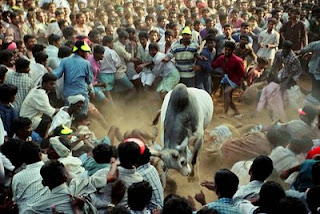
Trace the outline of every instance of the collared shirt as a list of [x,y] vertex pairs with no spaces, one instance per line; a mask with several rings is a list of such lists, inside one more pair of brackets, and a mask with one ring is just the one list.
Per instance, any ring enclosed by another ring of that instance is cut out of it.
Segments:
[[64,97],[67,98],[67,97],[75,95],[80,94],[87,96],[88,94],[88,85],[92,84],[93,78],[93,74],[91,66],[89,62],[77,54],[74,54],[73,56],[63,59],[60,64],[58,68],[53,71],[53,74],[58,78],[62,77],[63,73],[64,75]]
[[173,44],[169,53],[168,52],[168,56],[171,58],[175,57],[176,66],[179,71],[182,78],[191,78],[195,76],[195,72],[193,70],[193,66],[195,62],[195,57],[193,56],[197,53],[198,49],[198,45],[195,43],[190,43],[190,44],[186,46],[182,44],[182,40],[180,40]]
[[50,104],[48,96],[45,90],[41,88],[33,88],[29,93],[25,99],[21,107],[20,113],[20,117],[26,117],[32,120],[32,128],[35,129],[37,128],[41,120],[42,115],[45,114],[49,116],[50,117],[52,117],[55,112],[55,108],[53,108]]
[[29,22],[25,22],[22,26],[21,28],[21,32],[22,36],[28,35],[32,35],[38,37],[40,33],[44,33],[40,27],[40,25],[36,24],[35,25],[33,28]]
[[296,51],[301,49],[302,48],[303,48],[305,40],[306,40],[306,29],[304,25],[301,21],[297,21],[297,22],[293,27],[291,21],[288,21],[288,22],[284,24],[280,30],[280,32],[284,37],[285,40],[290,40],[292,43],[292,50]]
[[260,195],[259,194],[261,188],[264,183],[265,182],[255,180],[253,182],[252,180],[249,184],[241,186],[237,191],[233,197],[234,200],[246,199],[247,200],[251,199],[256,198]]
[[266,29],[259,34],[258,41],[258,43],[262,43],[264,46],[259,49],[258,53],[257,51],[257,56],[262,57],[264,57],[270,60],[273,60],[276,52],[276,48],[269,48],[265,47],[265,45],[269,44],[278,46],[279,44],[280,38],[280,34],[274,30],[271,31],[271,33],[268,33]]
[[[25,214],[41,214],[52,214],[52,206],[55,206],[57,212],[62,212],[68,214],[73,214],[74,212],[70,202],[70,195],[75,196],[87,196],[90,194],[95,192],[97,188],[103,188],[106,184],[106,175],[102,176],[92,176],[88,178],[76,178],[72,179],[68,186],[65,182],[51,190],[51,192],[44,197],[41,198],[34,204],[26,210]],[[88,205],[91,203],[86,202],[84,209],[88,209]],[[91,208],[95,209],[91,205]],[[91,213],[93,212],[88,212]]]
[[13,102],[13,106],[19,111],[24,100],[29,92],[34,86],[33,82],[28,73],[9,72],[6,76],[5,83],[7,84],[11,84],[17,86],[18,90],[15,101]]
[[233,199],[229,198],[220,198],[214,202],[207,204],[208,209],[215,209],[220,214],[241,214],[240,210],[235,203]]
[[109,48],[110,47],[104,46],[105,50],[103,59],[101,60],[100,67],[100,73],[115,73],[117,70],[121,65],[121,60],[119,56],[114,50]]
[[241,79],[244,77],[245,73],[243,60],[239,57],[234,54],[230,57],[228,62],[226,63],[225,59],[225,55],[223,55],[219,57],[214,61],[212,62],[212,66],[213,68],[217,68],[221,67],[228,76],[229,79],[233,82],[239,86],[240,86],[241,82]]
[[152,61],[151,57],[149,53],[149,42],[148,42],[145,48],[141,45],[138,46],[137,53],[137,58],[141,60],[144,63]]
[[313,74],[315,78],[315,79],[320,80],[320,41],[316,41],[310,43],[300,51],[300,54],[304,54],[310,52],[312,52],[312,56],[308,64],[309,69],[309,73]]
[[275,59],[271,69],[272,72],[277,72],[279,80],[282,81],[286,80],[286,78],[288,78],[290,74],[294,74],[293,78],[296,82],[302,72],[302,68],[300,62],[298,58],[292,50],[290,52],[287,56],[285,56],[282,54],[282,50],[279,50],[275,55]]
[[48,73],[48,71],[45,67],[45,66],[39,63],[31,62],[30,65],[30,69],[29,76],[31,77],[32,81],[35,86],[39,86],[40,85],[42,81],[42,77],[47,73]]
[[168,75],[169,74],[174,70],[176,70],[176,68],[172,61],[167,62],[167,63],[161,61],[166,57],[166,54],[159,52],[153,57],[152,61],[154,65],[152,69],[152,73],[156,76],[160,76],[159,75],[163,77]]
[[164,195],[163,194],[164,191],[160,180],[159,175],[157,171],[154,166],[153,166],[149,163],[142,165],[137,168],[137,173],[138,173],[142,176],[144,180],[149,182],[149,183],[152,187],[153,191],[152,192],[152,197],[150,202],[147,206],[148,211],[149,210],[153,210],[157,208],[157,206],[163,206]]
[[84,23],[83,27],[80,28],[77,24],[74,28],[76,36],[88,36],[88,35],[92,28],[88,26],[85,24]]
[[47,64],[50,68],[55,69],[59,66],[61,60],[58,57],[59,48],[53,45],[48,45],[45,50],[46,54],[47,52],[48,57]]
[[19,213],[23,213],[25,209],[29,206],[31,206],[37,202],[41,198],[50,193],[48,187],[44,187],[42,184],[42,178],[40,174],[40,169],[45,164],[41,161],[35,163],[27,165],[25,169],[14,175],[12,182],[12,188],[14,200],[18,204],[19,208]]

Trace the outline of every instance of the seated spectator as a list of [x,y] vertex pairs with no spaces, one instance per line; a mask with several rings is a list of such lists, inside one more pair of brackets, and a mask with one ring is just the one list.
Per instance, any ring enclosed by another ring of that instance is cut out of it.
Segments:
[[256,198],[258,198],[261,187],[264,183],[265,180],[271,175],[273,168],[273,163],[271,159],[269,157],[265,156],[257,156],[259,157],[255,158],[253,162],[249,171],[250,177],[250,183],[246,185],[240,187],[234,195],[233,198],[235,200],[247,199],[248,200]]
[[142,182],[133,183],[128,189],[128,206],[130,207],[131,213],[136,214],[142,213],[147,214],[151,212],[149,211],[148,213],[147,206],[150,202],[152,195],[153,190],[149,182],[145,181],[140,181]]
[[214,179],[214,182],[210,181],[205,181],[201,183],[201,185],[216,193],[219,199],[215,201],[207,204],[204,195],[202,196],[202,200],[199,201],[200,203],[209,209],[213,209],[218,211],[218,213],[225,214],[232,213],[237,214],[241,214],[240,210],[237,206],[232,198],[236,192],[238,187],[239,181],[238,177],[228,169],[221,169],[216,172]]
[[278,207],[276,211],[276,213],[280,214],[284,213],[297,214],[308,214],[308,211],[305,205],[300,199],[292,197],[288,197],[281,199],[278,205]]
[[175,195],[168,195],[164,200],[164,208],[163,206],[162,214],[170,214],[174,213],[185,214],[192,214],[192,207],[190,203],[185,199],[179,196]]
[[82,165],[88,173],[88,177],[92,175],[96,172],[101,169],[106,168],[110,169],[110,160],[112,156],[113,158],[113,148],[110,146],[106,144],[98,144],[90,153],[82,155],[80,158],[82,162]]
[[55,89],[56,76],[48,73],[43,76],[42,81],[42,86],[32,89],[24,101],[21,107],[20,116],[22,117],[26,117],[32,120],[32,128],[43,138],[47,136],[48,130],[51,123],[51,119],[54,114],[58,112],[59,109],[53,108],[50,104],[49,99],[47,94]]
[[[30,207],[26,209],[26,213],[52,213],[52,206],[54,206],[56,212],[73,213],[75,208],[70,201],[76,199],[80,196],[87,196],[91,193],[95,192],[97,188],[102,188],[108,183],[116,179],[115,173],[117,164],[113,163],[111,169],[108,174],[100,177],[95,176],[87,178],[80,178],[72,179],[69,184],[66,183],[68,179],[66,170],[63,164],[58,161],[49,161],[41,168],[40,173],[43,180],[42,183],[50,189],[50,193],[44,197],[43,197]],[[81,212],[93,213],[97,212],[95,208],[86,200],[83,207]]]
[[311,188],[310,188],[307,194],[307,201],[308,207],[310,211],[310,214],[318,214],[319,212],[320,205],[319,201],[320,193],[320,186],[316,186]]
[[32,122],[29,118],[19,117],[18,119],[14,121],[13,126],[13,131],[15,135],[12,137],[25,141],[31,141],[39,143],[43,140],[42,139],[37,133],[32,130]]
[[286,197],[284,190],[280,184],[272,181],[268,181],[262,185],[259,195],[259,199],[257,203],[259,207],[255,212],[256,213],[268,213],[266,214],[273,213],[277,213],[278,203],[279,205],[280,200]]
[[30,69],[29,68],[30,63],[27,59],[20,58],[15,61],[15,66],[16,72],[10,72],[6,75],[6,79],[5,83],[15,85],[18,89],[17,97],[16,98],[13,103],[12,103],[15,108],[19,111],[22,106],[22,104],[29,92],[34,86],[34,85],[31,78],[30,78],[28,72],[29,74]]
[[41,198],[49,194],[49,188],[42,186],[42,178],[40,174],[40,169],[44,164],[41,160],[41,156],[40,147],[36,144],[32,142],[23,142],[20,148],[23,162],[26,164],[26,168],[13,176],[12,183],[12,188],[14,200],[18,204],[20,213],[24,213],[28,206],[33,204],[37,202]]
[[13,124],[15,120],[19,117],[17,109],[15,109],[12,105],[12,104],[15,100],[18,89],[16,86],[12,85],[5,84],[0,86],[0,116],[4,126],[4,130],[8,133],[7,134],[8,137],[12,137],[14,133],[13,130]]
[[152,188],[152,196],[150,201],[147,205],[147,209],[149,210],[153,210],[163,206],[164,192],[164,190],[161,183],[160,178],[156,169],[153,165],[150,164],[150,159],[151,155],[150,151],[148,147],[145,147],[144,153],[140,155],[140,156],[137,167],[137,172],[142,176],[145,181],[149,182]]

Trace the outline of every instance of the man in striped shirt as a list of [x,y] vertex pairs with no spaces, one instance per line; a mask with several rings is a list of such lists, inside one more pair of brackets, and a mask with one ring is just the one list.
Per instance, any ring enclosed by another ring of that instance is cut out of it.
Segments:
[[167,55],[167,57],[163,60],[167,62],[170,61],[173,57],[175,60],[176,66],[180,73],[180,83],[184,84],[188,87],[195,87],[195,72],[193,69],[193,67],[196,61],[196,59],[202,60],[206,60],[204,56],[200,56],[197,51],[198,51],[198,44],[194,43],[191,42],[192,32],[190,28],[191,27],[186,26],[182,31],[182,39],[173,44],[171,50]]

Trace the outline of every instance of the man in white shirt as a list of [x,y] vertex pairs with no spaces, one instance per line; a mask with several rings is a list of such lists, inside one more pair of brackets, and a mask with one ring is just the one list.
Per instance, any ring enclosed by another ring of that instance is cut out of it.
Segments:
[[119,55],[112,49],[113,47],[113,37],[111,36],[104,36],[103,39],[102,43],[105,49],[105,51],[104,56],[100,63],[100,70],[98,74],[98,82],[105,83],[107,84],[107,90],[110,91],[113,89],[115,80],[115,74],[117,70],[121,65],[121,61]]
[[268,59],[269,63],[268,67],[270,67],[272,64],[275,57],[276,50],[279,44],[280,38],[280,34],[274,30],[274,28],[277,22],[275,19],[270,19],[268,22],[268,28],[260,33],[259,37],[258,38],[259,47],[260,47],[259,51],[257,52],[257,56],[260,57],[264,57]]
[[33,82],[34,86],[38,86],[41,84],[42,78],[44,74],[48,73],[48,71],[46,67],[45,67],[48,57],[48,55],[43,51],[36,53],[34,57],[35,59],[35,63],[30,63],[30,70],[29,74]]
[[25,169],[15,174],[12,180],[12,189],[14,201],[16,202],[19,207],[19,213],[23,213],[27,207],[32,205],[42,197],[49,194],[49,188],[42,186],[42,178],[40,174],[40,169],[44,164],[41,160],[41,152],[39,146],[33,142],[25,142],[21,148],[23,151],[23,161],[27,164]]
[[47,66],[51,68],[52,69],[54,69],[58,67],[60,63],[60,61],[58,57],[58,53],[59,51],[61,38],[59,35],[55,34],[50,34],[48,38],[49,45],[46,47],[45,51],[47,54],[48,55]]
[[20,112],[20,117],[26,117],[32,120],[32,127],[42,138],[46,136],[51,120],[52,116],[59,110],[52,107],[49,102],[48,93],[55,90],[56,78],[52,73],[46,73],[42,79],[42,86],[34,88],[29,93],[22,104]]

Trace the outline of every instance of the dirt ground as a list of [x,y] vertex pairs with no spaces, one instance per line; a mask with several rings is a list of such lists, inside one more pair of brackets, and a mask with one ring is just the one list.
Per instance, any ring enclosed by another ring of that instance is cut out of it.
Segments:
[[[152,127],[152,121],[161,106],[161,99],[153,94],[147,94],[143,93],[130,100],[125,100],[121,97],[115,98],[116,108],[114,111],[107,109],[103,106],[105,116],[108,124],[118,126],[122,132],[129,131],[136,128],[144,130],[151,133]],[[232,166],[226,166],[219,155],[209,156],[202,151],[200,156],[199,171],[199,180],[191,183],[188,182],[187,178],[172,170],[168,173],[170,178],[176,183],[177,191],[176,193],[182,196],[186,196],[190,195],[193,196],[202,189],[206,196],[207,202],[215,200],[217,196],[213,193],[200,186],[200,182],[206,180],[213,180],[213,176],[216,170],[222,168],[229,168]],[[223,113],[223,98],[219,97],[218,94],[213,98],[215,110],[211,123],[207,129],[210,130],[214,127],[224,123],[228,123],[235,126],[239,125],[260,124],[268,125],[272,122],[265,110],[254,118],[249,116],[255,109],[255,105],[248,105],[241,103],[237,93],[236,92],[235,97],[236,104],[239,110],[245,117],[241,119],[238,119],[230,117],[226,119],[222,119],[217,116]],[[93,123],[92,128],[96,132],[99,137],[106,135],[108,131],[101,128],[98,123]],[[298,114],[295,112],[290,112],[289,119],[297,118]],[[171,184],[165,193],[168,194],[172,192]],[[309,88],[309,83],[302,82],[306,87],[303,88]],[[198,209],[200,206],[197,202]],[[229,115],[233,114],[229,111]],[[158,138],[157,142],[160,143]]]

